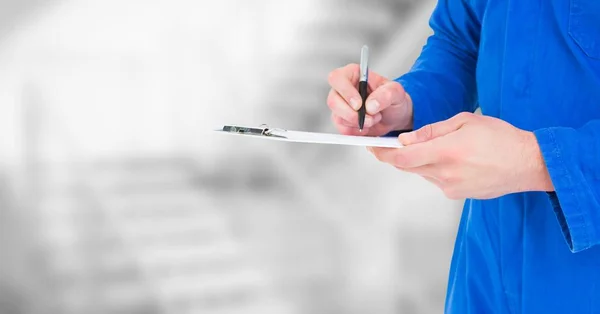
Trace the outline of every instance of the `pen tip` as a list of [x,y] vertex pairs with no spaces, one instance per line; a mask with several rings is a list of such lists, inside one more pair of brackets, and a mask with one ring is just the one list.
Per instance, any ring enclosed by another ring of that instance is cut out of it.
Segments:
[[360,132],[362,133],[362,128],[360,128],[359,131]]

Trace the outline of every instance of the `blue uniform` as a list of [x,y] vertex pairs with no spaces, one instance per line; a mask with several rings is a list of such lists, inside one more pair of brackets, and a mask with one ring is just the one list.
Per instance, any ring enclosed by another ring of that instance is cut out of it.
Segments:
[[415,128],[449,118],[462,111],[473,111],[480,106],[484,115],[496,117],[535,134],[556,191],[552,193],[539,192],[517,193],[490,200],[467,200],[462,215],[450,270],[446,304],[446,313],[600,313],[600,0],[440,0],[429,22],[434,32],[411,71],[398,79],[413,99]]

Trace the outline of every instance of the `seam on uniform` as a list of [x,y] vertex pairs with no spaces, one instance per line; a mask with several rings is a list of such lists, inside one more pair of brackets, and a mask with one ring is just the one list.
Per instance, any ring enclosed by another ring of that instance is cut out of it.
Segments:
[[[565,179],[568,183],[567,192],[571,197],[574,201],[577,211],[577,215],[569,215],[575,225],[579,225],[584,226],[583,230],[579,233],[586,247],[590,246],[589,245],[589,236],[586,222],[583,218],[581,211],[581,206],[580,201],[575,192],[573,188],[573,180],[570,172],[567,170],[564,174]],[[563,161],[561,147],[559,146],[554,133],[553,130],[549,130],[548,134],[552,144],[555,148],[555,154],[557,161],[562,169],[567,169]],[[571,235],[571,240],[572,248],[575,252],[576,247],[572,230],[569,230]],[[561,209],[565,218],[568,227],[570,225],[567,216],[564,212],[561,204]],[[560,198],[558,198],[559,202],[560,205]]]

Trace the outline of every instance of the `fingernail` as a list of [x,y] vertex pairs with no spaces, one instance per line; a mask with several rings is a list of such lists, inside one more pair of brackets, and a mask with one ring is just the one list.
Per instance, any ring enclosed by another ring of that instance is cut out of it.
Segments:
[[366,104],[367,108],[366,106],[367,111],[371,114],[377,113],[380,106],[378,102],[375,100],[371,100]]
[[359,110],[362,104],[362,101],[356,98],[351,98],[350,103],[351,107],[355,110]]
[[413,132],[406,132],[408,133],[403,133],[398,136],[398,140],[404,145],[410,145],[412,141],[413,140],[411,140],[414,136]]

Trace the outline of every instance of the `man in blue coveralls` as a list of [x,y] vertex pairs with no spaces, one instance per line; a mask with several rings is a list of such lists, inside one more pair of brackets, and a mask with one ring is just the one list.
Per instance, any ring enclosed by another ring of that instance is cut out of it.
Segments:
[[[399,135],[399,139],[406,147],[398,149],[369,149],[380,160],[402,170],[420,175],[439,187],[450,199],[467,198],[457,235],[450,271],[446,303],[446,313],[600,313],[600,0],[440,0],[429,22],[434,32],[410,72],[395,80],[389,80],[370,72],[371,95],[367,101],[366,135],[383,136],[395,130],[412,129],[416,131]],[[356,89],[359,73],[358,65],[349,65],[331,72],[329,82],[332,87],[327,102],[332,111],[332,119],[342,134],[358,135],[356,110],[360,107],[360,97]],[[483,116],[471,114],[478,107],[482,109]]]

